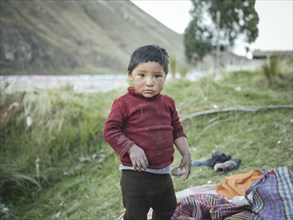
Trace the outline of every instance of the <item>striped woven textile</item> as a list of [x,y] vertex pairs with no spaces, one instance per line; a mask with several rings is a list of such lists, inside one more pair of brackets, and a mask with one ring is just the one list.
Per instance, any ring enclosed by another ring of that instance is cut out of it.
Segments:
[[180,200],[171,220],[203,220],[205,219],[218,220],[282,220],[293,219],[293,190],[292,186],[293,180],[293,175],[292,171],[285,167],[281,167],[270,171],[263,171],[265,176],[253,184],[246,192],[246,198],[250,204],[239,205],[231,203],[223,196],[215,194],[195,194],[184,197]]
[[247,195],[252,193],[252,199],[248,200],[251,205],[251,209],[259,218],[267,220],[293,219],[293,190],[292,186],[293,180],[293,172],[286,167],[281,167],[270,171],[266,171],[264,178],[262,178],[258,181],[253,184],[246,192]]
[[245,211],[249,208],[249,205],[238,206],[230,202],[224,197],[220,195],[212,194],[193,194],[195,195],[190,195],[184,198],[179,202],[176,210],[171,219],[172,220],[201,220],[208,219],[217,220],[226,219],[229,217],[234,216],[233,220],[234,219],[250,220],[252,216],[250,212],[246,213]]

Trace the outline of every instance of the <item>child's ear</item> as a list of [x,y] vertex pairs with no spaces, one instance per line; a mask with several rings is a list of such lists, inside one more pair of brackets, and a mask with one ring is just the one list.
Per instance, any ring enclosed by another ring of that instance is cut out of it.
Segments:
[[128,73],[128,78],[131,82],[133,80],[132,75],[131,73]]

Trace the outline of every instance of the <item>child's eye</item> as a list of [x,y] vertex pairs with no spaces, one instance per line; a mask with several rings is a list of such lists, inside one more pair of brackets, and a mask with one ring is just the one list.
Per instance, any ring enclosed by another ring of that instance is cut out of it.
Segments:
[[160,74],[156,74],[155,77],[158,78],[162,77],[162,75]]
[[138,76],[140,77],[144,77],[145,74],[143,73],[139,73]]

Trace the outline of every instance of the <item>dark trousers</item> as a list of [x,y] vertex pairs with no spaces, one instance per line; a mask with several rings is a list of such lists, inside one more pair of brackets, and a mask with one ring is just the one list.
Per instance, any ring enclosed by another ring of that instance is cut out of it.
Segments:
[[123,199],[123,204],[126,210],[124,216],[124,220],[147,220],[147,214],[150,208],[153,208],[152,220],[170,220],[170,219],[176,208],[176,198],[174,189],[171,177],[169,174],[154,174],[145,172],[141,172],[128,170],[122,170],[121,181],[120,181]]

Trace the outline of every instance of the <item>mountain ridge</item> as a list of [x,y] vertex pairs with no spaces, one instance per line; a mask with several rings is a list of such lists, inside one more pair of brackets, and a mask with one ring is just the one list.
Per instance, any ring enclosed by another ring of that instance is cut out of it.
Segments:
[[29,0],[25,1],[15,0],[1,0],[0,30],[1,38],[1,54],[0,75],[23,74],[113,74],[126,71],[130,55],[135,48],[147,44],[157,44],[167,49],[169,56],[175,59],[178,65],[185,65],[183,42],[183,36],[173,31],[139,8],[129,0],[123,1],[70,1],[66,0],[54,1]]

